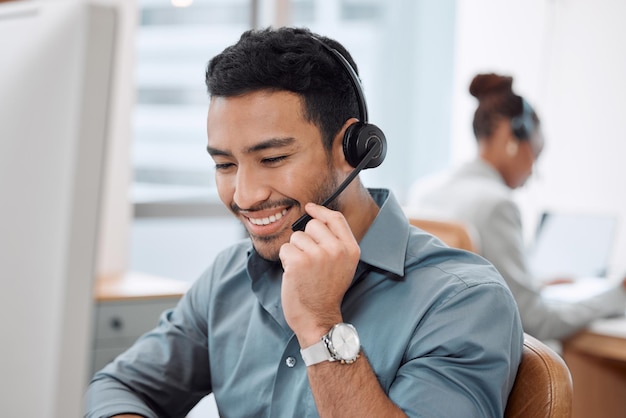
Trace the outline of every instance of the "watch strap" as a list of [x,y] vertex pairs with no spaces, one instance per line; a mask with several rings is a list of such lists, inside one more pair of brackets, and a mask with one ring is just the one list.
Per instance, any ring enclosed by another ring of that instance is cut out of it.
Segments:
[[334,361],[328,349],[327,345],[323,339],[314,344],[304,349],[300,350],[301,355],[304,362],[307,367],[325,361]]

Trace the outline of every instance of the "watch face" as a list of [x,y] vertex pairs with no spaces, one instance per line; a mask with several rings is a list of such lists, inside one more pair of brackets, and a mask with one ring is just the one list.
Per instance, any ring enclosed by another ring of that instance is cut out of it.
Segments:
[[360,341],[356,330],[351,324],[338,324],[333,329],[329,336],[333,351],[336,357],[340,360],[351,362],[357,358],[360,350]]

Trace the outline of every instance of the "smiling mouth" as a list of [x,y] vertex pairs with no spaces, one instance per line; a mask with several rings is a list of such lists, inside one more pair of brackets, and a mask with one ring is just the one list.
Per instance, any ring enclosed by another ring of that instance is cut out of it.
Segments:
[[256,218],[248,217],[248,219],[252,224],[262,226],[271,224],[279,220],[287,213],[287,209],[283,209],[282,211],[278,212],[275,214],[268,217],[260,218]]

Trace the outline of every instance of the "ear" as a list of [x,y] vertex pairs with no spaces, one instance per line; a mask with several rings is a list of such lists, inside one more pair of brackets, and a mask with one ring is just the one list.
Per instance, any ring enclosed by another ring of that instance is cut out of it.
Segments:
[[343,147],[343,143],[345,134],[348,127],[357,122],[358,122],[358,118],[349,118],[343,125],[333,140],[332,155],[334,166],[339,170],[345,173],[351,172],[354,168],[348,162],[344,153]]
[[509,157],[514,157],[517,155],[519,147],[519,143],[515,140],[512,139],[507,143],[505,151]]

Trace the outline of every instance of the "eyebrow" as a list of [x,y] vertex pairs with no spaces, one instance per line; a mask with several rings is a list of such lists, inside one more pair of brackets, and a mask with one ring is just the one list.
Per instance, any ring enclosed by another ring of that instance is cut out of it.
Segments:
[[[249,147],[244,151],[246,154],[253,153],[261,151],[268,149],[285,147],[290,145],[295,142],[295,138],[291,137],[286,137],[284,138],[272,138],[261,142],[256,144]],[[207,146],[207,152],[212,156],[232,156],[231,152]]]

